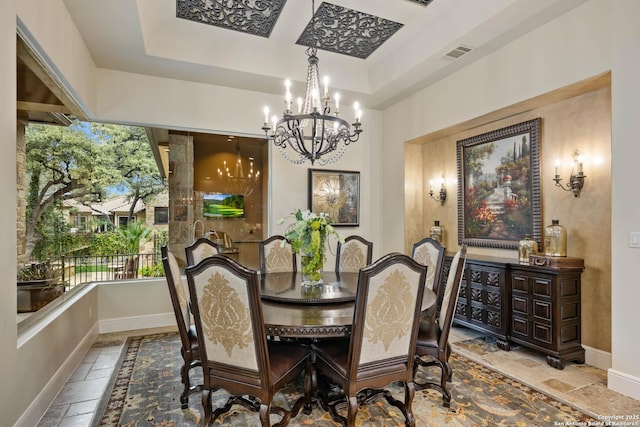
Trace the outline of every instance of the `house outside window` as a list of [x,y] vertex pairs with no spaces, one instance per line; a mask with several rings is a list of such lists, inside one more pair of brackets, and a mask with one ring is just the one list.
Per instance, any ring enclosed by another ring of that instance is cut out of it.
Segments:
[[76,226],[79,231],[83,232],[87,232],[88,230],[88,219],[86,216],[78,215],[77,218]]
[[[126,216],[118,216],[118,227],[127,227],[128,221],[128,216],[124,215]],[[135,222],[136,218],[134,216],[132,219],[132,222]]]
[[169,216],[168,207],[155,207],[154,210],[154,224],[168,224],[169,220]]

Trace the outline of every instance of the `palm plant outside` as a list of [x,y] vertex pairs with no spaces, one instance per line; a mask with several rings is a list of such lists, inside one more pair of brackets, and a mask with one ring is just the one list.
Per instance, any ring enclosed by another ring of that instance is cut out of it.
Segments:
[[135,221],[129,221],[127,226],[118,228],[117,233],[126,241],[127,250],[129,254],[137,254],[139,251],[139,247],[151,240],[151,230],[140,223]]

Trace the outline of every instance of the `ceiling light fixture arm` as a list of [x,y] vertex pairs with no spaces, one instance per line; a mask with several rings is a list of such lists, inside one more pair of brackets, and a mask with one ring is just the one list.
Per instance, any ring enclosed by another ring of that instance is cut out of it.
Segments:
[[[314,44],[307,47],[306,52],[308,64],[306,78],[305,99],[297,98],[297,115],[292,112],[291,82],[286,79],[285,84],[286,90],[284,102],[284,112],[281,120],[274,116],[269,124],[269,108],[265,107],[265,121],[262,128],[268,140],[272,140],[284,157],[296,164],[301,164],[308,160],[312,165],[317,161],[321,166],[337,161],[344,153],[349,144],[357,141],[362,130],[360,121],[361,113],[358,103],[354,103],[355,122],[351,125],[345,120],[340,117],[340,99],[339,94],[335,94],[335,108],[333,114],[329,92],[329,81],[326,76],[323,81],[323,89],[320,84],[317,50],[318,41],[316,37]],[[314,38],[317,27],[314,2],[312,0],[312,14],[311,25]],[[295,153],[290,157],[291,152]]]

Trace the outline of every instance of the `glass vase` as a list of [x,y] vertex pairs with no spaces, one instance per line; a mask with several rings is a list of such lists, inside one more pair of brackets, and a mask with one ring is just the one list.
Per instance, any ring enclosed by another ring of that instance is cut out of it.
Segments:
[[433,225],[430,229],[430,238],[431,238],[441,244],[443,244],[442,243],[444,239],[444,230],[442,226],[440,226],[440,222],[439,220],[435,220]]
[[305,285],[314,285],[322,283],[323,267],[324,254],[311,255],[303,254],[301,257],[301,262],[302,284]]
[[544,252],[546,256],[563,257],[567,254],[566,247],[567,249],[567,233],[565,228],[559,224],[559,220],[553,219],[551,225],[546,226],[544,230]]
[[519,242],[518,250],[519,258],[519,264],[530,264],[530,255],[538,253],[538,246],[536,241],[531,239],[531,235],[526,234],[524,239]]

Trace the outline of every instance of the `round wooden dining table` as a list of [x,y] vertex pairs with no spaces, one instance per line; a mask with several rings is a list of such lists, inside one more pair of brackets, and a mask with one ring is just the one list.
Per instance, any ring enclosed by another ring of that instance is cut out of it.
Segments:
[[[260,274],[260,288],[265,329],[268,336],[277,336],[291,338],[327,338],[349,336],[352,324],[358,280],[358,273],[339,273],[324,271],[322,284],[314,285],[303,284],[301,272],[270,273]],[[434,292],[425,289],[422,307],[423,312],[435,306],[436,296]]]

